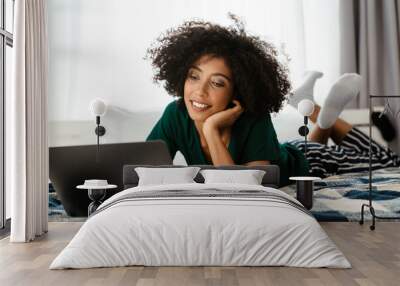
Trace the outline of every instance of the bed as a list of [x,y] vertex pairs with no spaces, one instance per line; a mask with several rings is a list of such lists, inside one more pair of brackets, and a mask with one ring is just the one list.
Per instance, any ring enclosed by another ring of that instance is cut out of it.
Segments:
[[330,239],[312,215],[297,201],[292,197],[275,188],[262,185],[203,183],[192,183],[130,187],[105,201],[99,208],[84,224],[72,240],[50,265],[50,269],[110,267],[134,265],[155,266],[277,266],[350,268],[350,264],[343,254]]

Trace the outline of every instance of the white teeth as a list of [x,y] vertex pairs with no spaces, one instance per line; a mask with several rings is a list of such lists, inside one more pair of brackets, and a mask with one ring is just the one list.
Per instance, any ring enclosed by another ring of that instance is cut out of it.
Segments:
[[193,105],[198,108],[205,108],[210,106],[208,105],[204,104],[193,101],[192,100]]

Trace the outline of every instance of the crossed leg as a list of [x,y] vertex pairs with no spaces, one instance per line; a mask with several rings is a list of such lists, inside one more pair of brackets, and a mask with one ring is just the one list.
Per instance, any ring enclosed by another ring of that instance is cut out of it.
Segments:
[[322,77],[322,73],[314,71],[311,71],[306,73],[302,83],[293,93],[289,98],[289,104],[296,108],[298,104],[301,100],[306,99],[313,101],[315,106],[313,114],[310,116],[310,120],[316,124],[310,135],[309,140],[323,144],[327,144],[329,137],[337,144],[340,144],[348,132],[352,129],[352,125],[341,119],[339,117],[345,106],[359,93],[361,86],[361,77],[356,74],[344,74],[333,84],[328,94],[322,107],[316,104],[314,100],[313,91],[314,85],[318,78]]
[[320,105],[315,105],[313,114],[309,117],[312,122],[315,123],[314,127],[309,137],[310,141],[318,142],[323,144],[327,144],[329,137],[338,145],[342,142],[343,139],[347,134],[353,127],[351,124],[339,118],[335,122],[330,128],[324,129],[320,127],[317,123],[317,119],[321,109]]

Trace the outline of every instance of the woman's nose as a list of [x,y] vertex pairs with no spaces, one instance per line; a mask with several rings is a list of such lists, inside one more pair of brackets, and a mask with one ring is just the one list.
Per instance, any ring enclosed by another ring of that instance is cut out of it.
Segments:
[[208,94],[208,82],[204,81],[200,82],[199,83],[197,86],[196,92],[200,95],[205,96]]

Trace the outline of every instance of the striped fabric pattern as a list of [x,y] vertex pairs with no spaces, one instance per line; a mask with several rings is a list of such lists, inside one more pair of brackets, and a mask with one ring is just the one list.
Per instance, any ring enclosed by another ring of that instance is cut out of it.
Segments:
[[204,187],[202,190],[179,190],[181,189],[174,190],[142,191],[132,192],[110,201],[100,206],[90,217],[92,217],[101,212],[115,205],[118,205],[124,202],[131,201],[145,201],[162,200],[191,201],[195,200],[198,201],[203,200],[210,201],[208,200],[221,201],[249,201],[253,200],[258,201],[268,201],[277,204],[281,204],[289,206],[310,216],[312,215],[302,204],[295,200],[288,198],[283,195],[268,192],[264,190],[258,190],[247,187],[243,189],[230,191],[225,189],[213,188]]
[[[315,142],[307,142],[307,157],[310,167],[310,175],[324,178],[330,176],[348,173],[369,171],[369,137],[361,131],[353,127],[353,129],[345,136],[340,145],[334,145],[330,146]],[[373,170],[391,167],[396,167],[400,166],[400,158],[391,150],[382,146],[375,141],[371,139],[372,161],[372,168]],[[297,139],[288,142],[299,149],[304,152],[305,148],[305,140]]]

